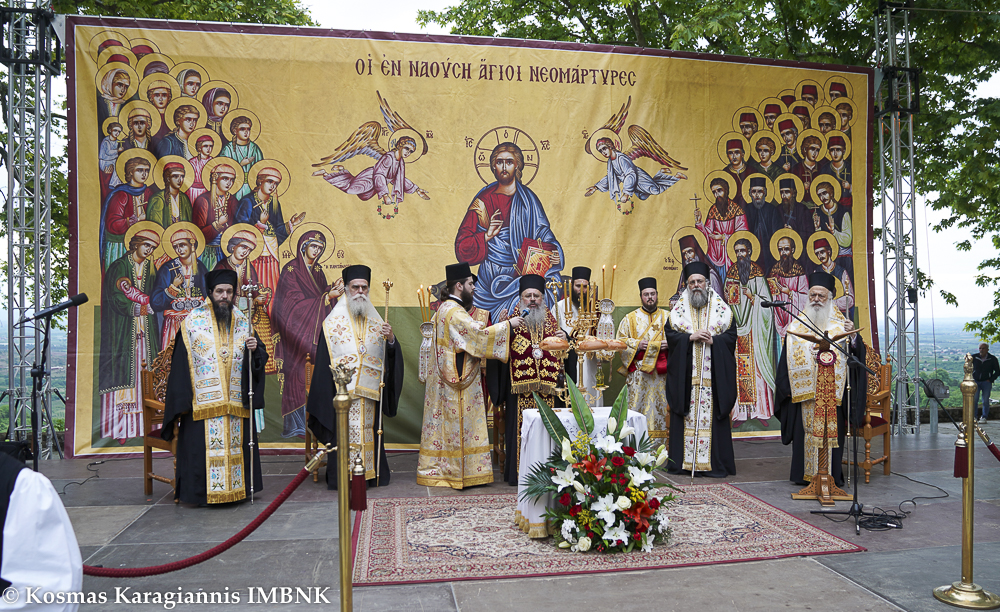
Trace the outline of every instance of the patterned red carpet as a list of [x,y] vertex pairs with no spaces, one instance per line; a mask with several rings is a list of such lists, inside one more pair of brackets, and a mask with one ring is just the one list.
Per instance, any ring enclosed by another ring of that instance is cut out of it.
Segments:
[[604,555],[595,552],[573,553],[557,549],[551,539],[531,540],[514,525],[515,494],[456,495],[415,498],[368,499],[369,508],[356,525],[355,585],[365,585],[505,578],[663,568],[860,551],[865,550],[806,523],[728,484],[687,486],[671,507],[672,537],[668,544],[655,546],[652,552]]

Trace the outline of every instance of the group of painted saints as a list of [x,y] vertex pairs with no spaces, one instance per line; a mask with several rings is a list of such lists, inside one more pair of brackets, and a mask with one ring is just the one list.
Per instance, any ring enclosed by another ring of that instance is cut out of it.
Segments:
[[[142,434],[141,369],[169,347],[185,318],[203,304],[208,296],[206,273],[227,269],[237,273],[234,304],[251,322],[271,358],[265,366],[265,374],[278,374],[283,391],[282,436],[303,436],[305,428],[303,363],[314,360],[320,325],[343,291],[339,284],[327,282],[320,262],[334,236],[325,228],[295,232],[305,222],[305,212],[286,218],[278,198],[287,189],[291,176],[281,161],[266,158],[257,142],[262,124],[252,111],[239,107],[237,90],[224,81],[211,79],[203,66],[162,55],[150,40],[129,40],[113,31],[95,37],[93,50],[98,64],[97,97],[101,207],[98,253],[103,274],[99,379],[101,437],[125,442]],[[295,251],[286,243],[294,237]]]

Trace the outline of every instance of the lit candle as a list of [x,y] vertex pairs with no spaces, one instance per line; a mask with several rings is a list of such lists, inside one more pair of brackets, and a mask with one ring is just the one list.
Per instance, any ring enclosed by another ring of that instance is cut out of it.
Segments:
[[420,286],[417,292],[418,296],[418,302],[420,309],[420,311],[422,322],[426,322],[427,320],[424,307],[423,294],[423,285]]
[[589,283],[584,286],[582,298],[581,309],[584,313],[588,310],[589,300],[588,302],[590,288]]
[[613,299],[613,291],[615,272],[617,266],[613,264],[611,279],[611,283],[609,293],[609,299]]
[[602,265],[602,287],[605,283],[605,265]]

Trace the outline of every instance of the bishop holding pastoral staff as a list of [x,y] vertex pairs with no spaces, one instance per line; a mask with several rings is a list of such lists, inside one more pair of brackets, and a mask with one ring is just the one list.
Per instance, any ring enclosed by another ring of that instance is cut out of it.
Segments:
[[504,469],[504,478],[512,487],[518,484],[520,437],[523,410],[538,408],[532,393],[537,393],[550,407],[554,407],[557,401],[556,388],[559,384],[560,361],[542,346],[546,338],[556,337],[564,341],[568,339],[565,333],[559,329],[556,320],[546,306],[545,295],[545,278],[539,275],[530,274],[519,277],[520,299],[519,308],[523,315],[523,322],[512,329],[508,364],[488,360],[487,371],[487,384],[491,400],[496,405],[505,404],[506,459]]
[[469,311],[473,306],[476,277],[466,262],[446,266],[445,297],[433,318],[433,347],[427,369],[421,442],[417,468],[417,485],[458,488],[493,483],[493,475],[481,371],[483,360],[488,359],[507,363],[509,352],[511,329],[522,325],[523,321],[519,315],[490,327],[470,316]]
[[[586,267],[573,267],[569,299],[560,300],[556,303],[555,314],[559,328],[568,336],[573,332],[572,320],[579,316],[584,292],[590,288],[591,269]],[[597,372],[600,367],[600,360],[595,352],[591,352],[580,355],[574,350],[570,350],[565,361],[564,369],[566,376],[576,383],[582,382],[587,398],[596,398],[595,405],[602,405],[602,401],[596,388],[596,378]],[[594,335],[594,328],[585,331],[587,335]]]
[[176,495],[180,501],[200,505],[240,501],[248,496],[251,480],[247,477],[253,469],[253,491],[263,490],[259,456],[255,452],[251,458],[250,435],[256,440],[256,431],[250,425],[250,380],[253,376],[253,409],[264,409],[264,367],[269,358],[261,342],[251,333],[248,319],[233,303],[238,281],[236,273],[230,270],[214,270],[204,275],[209,300],[191,311],[182,322],[173,340],[173,351],[165,401],[164,420],[161,436],[168,441],[172,439],[174,422],[179,424],[176,459]]
[[711,270],[707,264],[696,261],[685,265],[682,272],[686,288],[670,312],[667,337],[670,354],[667,374],[666,391],[671,410],[671,419],[668,472],[723,477],[736,474],[730,420],[730,414],[737,400],[735,350],[737,331],[732,311],[721,296],[708,286]]
[[658,308],[658,295],[656,278],[649,277],[638,280],[641,307],[627,314],[620,323],[617,332],[617,338],[625,342],[627,348],[621,352],[622,365],[618,372],[626,377],[628,392],[628,404],[630,408],[645,415],[651,441],[654,445],[667,444],[670,424],[669,409],[666,396],[665,377],[667,370],[667,342],[664,334],[667,324],[667,311]]
[[[342,271],[346,293],[324,320],[322,326],[322,337],[317,348],[316,366],[307,399],[308,427],[322,444],[336,444],[336,414],[332,401],[336,391],[330,364],[344,363],[348,367],[357,369],[347,388],[352,402],[349,413],[349,427],[350,461],[360,452],[368,486],[383,486],[389,484],[390,474],[384,444],[381,415],[395,417],[403,381],[403,359],[399,343],[390,325],[383,320],[369,299],[370,267],[353,264]],[[337,489],[338,451],[329,453],[326,474],[329,489]]]
[[[848,404],[847,385],[848,369],[846,357],[833,347],[832,376],[822,381],[817,360],[818,345],[791,332],[812,335],[817,333],[798,320],[793,320],[789,325],[778,367],[775,393],[776,413],[781,423],[782,444],[793,446],[789,480],[801,485],[811,481],[817,470],[826,437],[829,471],[838,487],[843,485],[842,462]],[[830,273],[820,271],[809,275],[808,304],[799,316],[817,329],[825,332],[831,337],[854,329],[854,323],[845,318],[835,304],[836,280]],[[863,369],[857,369],[851,376],[853,419],[859,425],[865,409],[867,382]],[[865,363],[865,348],[863,342],[848,342],[849,351]],[[818,401],[823,393],[832,395],[833,402]]]

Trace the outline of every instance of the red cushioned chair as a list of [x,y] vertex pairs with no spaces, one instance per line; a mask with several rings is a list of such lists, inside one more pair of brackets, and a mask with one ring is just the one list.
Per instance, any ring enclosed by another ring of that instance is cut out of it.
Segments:
[[[865,438],[865,457],[861,465],[865,473],[865,483],[869,484],[872,466],[882,463],[884,475],[890,475],[890,435],[892,364],[881,364],[879,356],[874,350],[868,350],[868,367],[877,372],[877,376],[869,377],[867,402],[863,426],[854,429],[853,434]],[[871,455],[871,442],[874,437],[882,434],[883,440],[882,456],[873,459]]]

